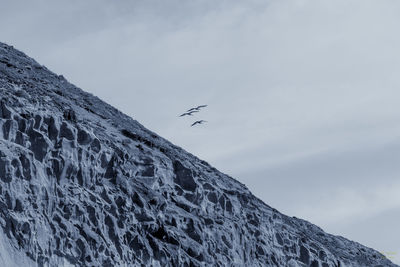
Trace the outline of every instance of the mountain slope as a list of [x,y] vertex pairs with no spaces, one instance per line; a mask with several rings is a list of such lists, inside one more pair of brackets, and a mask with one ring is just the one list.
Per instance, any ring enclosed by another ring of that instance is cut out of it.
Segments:
[[260,201],[242,184],[215,169],[208,164],[165,140],[109,105],[69,83],[61,76],[56,75],[12,47],[0,43],[0,223],[4,233],[0,239],[0,262],[21,265],[17,260],[24,260],[25,265],[52,266],[134,266],[143,264],[149,266],[323,266],[396,266],[377,252],[344,238],[330,235],[311,223],[284,215]]

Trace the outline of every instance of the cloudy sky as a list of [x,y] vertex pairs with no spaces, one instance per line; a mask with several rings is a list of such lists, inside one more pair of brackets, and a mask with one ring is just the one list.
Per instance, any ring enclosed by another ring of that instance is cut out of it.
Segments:
[[[254,193],[268,204],[289,215],[307,219],[331,233],[341,235],[391,255],[396,263],[400,263],[400,113],[399,107],[400,95],[400,1],[388,0],[161,0],[112,1],[100,0],[64,0],[10,1],[0,0],[0,41],[13,45],[75,84],[109,102],[147,127],[209,162],[219,169],[246,184]],[[198,104],[209,104],[207,108],[195,118],[177,118],[180,113]],[[194,119],[207,119],[209,124],[194,128],[188,127]]]

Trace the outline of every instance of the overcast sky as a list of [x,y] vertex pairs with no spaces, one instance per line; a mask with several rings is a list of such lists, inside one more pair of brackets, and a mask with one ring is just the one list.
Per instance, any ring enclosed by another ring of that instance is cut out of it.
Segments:
[[[286,214],[307,219],[331,233],[341,235],[394,256],[393,261],[400,263],[400,107],[400,1],[390,0],[225,0],[139,0],[135,1],[71,0],[0,1],[0,41],[13,45],[85,90],[98,96],[139,121],[147,127],[244,183],[262,200]],[[180,113],[193,106],[201,104],[210,105],[194,118],[177,118]],[[188,127],[196,119],[205,119],[210,123],[194,128]]]

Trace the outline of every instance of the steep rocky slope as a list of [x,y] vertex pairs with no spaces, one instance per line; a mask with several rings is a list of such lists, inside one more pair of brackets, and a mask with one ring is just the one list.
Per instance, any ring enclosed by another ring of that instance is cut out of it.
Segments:
[[311,223],[283,215],[253,196],[245,186],[146,129],[137,122],[90,94],[86,93],[10,46],[0,43],[0,223],[3,232],[0,236],[0,263],[9,265],[56,266],[68,265],[85,266],[223,266],[395,266],[377,252],[344,238],[330,235]]

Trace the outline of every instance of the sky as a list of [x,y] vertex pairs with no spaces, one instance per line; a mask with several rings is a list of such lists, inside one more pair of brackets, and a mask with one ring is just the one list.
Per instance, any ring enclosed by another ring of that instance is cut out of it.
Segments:
[[[343,236],[379,250],[400,264],[400,128],[400,52],[400,15],[400,1],[392,0],[181,0],[139,0],[135,1],[71,0],[0,1],[0,41],[13,45],[57,73],[62,74],[71,82],[111,104],[152,130],[242,182],[257,196],[269,205],[288,215],[306,219],[330,233]],[[178,118],[179,114],[190,108],[202,104],[210,105],[193,118]],[[208,120],[207,124],[196,127],[189,126],[196,119]]]

